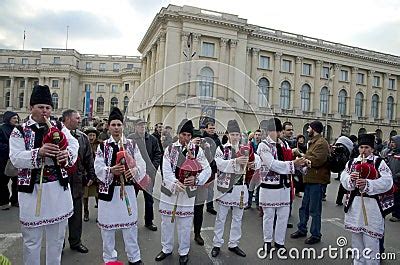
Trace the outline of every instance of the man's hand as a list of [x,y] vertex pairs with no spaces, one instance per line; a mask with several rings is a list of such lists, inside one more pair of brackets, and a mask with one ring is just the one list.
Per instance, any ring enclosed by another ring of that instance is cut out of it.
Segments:
[[114,175],[120,175],[124,173],[125,169],[124,165],[118,164],[110,168],[111,173]]
[[61,152],[60,150],[56,156],[57,160],[59,164],[66,164],[68,160],[69,154],[67,150],[62,150]]
[[194,186],[195,184],[195,177],[193,176],[189,176],[191,177],[185,178],[184,182],[184,186]]
[[298,158],[296,158],[293,162],[295,166],[300,167],[298,166],[302,166],[306,164],[306,159],[302,157]]
[[248,157],[244,156],[243,156],[236,158],[236,163],[240,165],[246,165],[248,162]]
[[89,180],[87,184],[87,187],[91,186],[92,184],[93,186],[94,181],[93,180]]
[[254,162],[250,162],[247,164],[247,168],[250,169],[255,169],[255,162],[253,161]]
[[200,145],[201,141],[201,138],[199,137],[195,137],[197,138],[193,138],[191,141],[192,143],[196,145]]
[[185,189],[185,185],[178,181],[175,183],[176,191],[177,192],[183,192]]
[[126,179],[129,180],[133,178],[138,172],[138,168],[136,167],[134,167],[134,168],[126,170],[124,174],[125,174]]
[[59,146],[51,143],[46,143],[41,147],[39,149],[39,155],[43,157],[56,157],[57,155],[60,151]]
[[365,189],[366,183],[366,179],[360,178],[359,177],[356,181],[356,186],[360,189],[358,190],[363,191]]
[[352,172],[350,175],[351,182],[352,180],[353,182],[358,180],[359,178],[359,173],[357,172]]

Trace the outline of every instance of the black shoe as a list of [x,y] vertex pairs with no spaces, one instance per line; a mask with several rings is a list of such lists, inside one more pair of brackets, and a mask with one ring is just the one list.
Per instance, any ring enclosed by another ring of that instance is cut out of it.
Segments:
[[245,210],[247,210],[251,208],[251,205],[247,205],[244,209]]
[[229,251],[233,252],[238,255],[242,257],[246,257],[246,254],[237,246],[233,248],[228,248]]
[[98,207],[97,203],[94,207],[94,208],[98,208]]
[[13,207],[17,207],[18,208],[19,207],[19,203],[17,202],[15,203],[11,203],[12,208]]
[[144,264],[140,259],[139,261],[134,262],[130,262],[127,264],[132,265],[140,265]]
[[285,249],[284,245],[282,245],[275,243],[274,245],[277,251],[280,249],[283,249],[283,252],[282,250],[278,253],[281,255],[286,255],[286,247]]
[[145,225],[145,227],[152,231],[157,231],[157,226],[153,225],[155,224],[151,224],[149,225]]
[[211,252],[212,257],[217,257],[219,255],[220,251],[220,247],[213,247],[212,251]]
[[293,224],[291,223],[287,223],[287,228],[293,228]]
[[83,245],[84,244],[79,244],[79,245],[72,247],[72,246],[70,247],[71,249],[81,253],[87,253],[89,252],[88,248]]
[[272,243],[270,242],[265,242],[263,247],[264,253],[265,251],[267,255],[269,254],[272,248]]
[[198,245],[202,246],[204,245],[204,241],[200,234],[196,234],[194,238],[194,239]]
[[343,206],[343,203],[341,202],[336,202],[336,205],[339,206]]
[[295,232],[290,235],[290,237],[295,239],[303,237],[306,237],[307,235],[307,234],[298,230],[298,231]]
[[167,257],[173,253],[165,253],[162,251],[156,256],[155,260],[157,261],[161,261],[165,259]]
[[188,263],[189,259],[188,255],[182,255],[184,256],[180,256],[179,259],[179,263],[180,265],[184,265]]
[[307,244],[312,245],[320,242],[321,240],[320,238],[315,236],[312,236],[310,237],[305,240],[305,244]]
[[84,222],[88,222],[89,220],[89,214],[84,214],[84,220],[83,218]]
[[206,210],[208,211],[207,212],[213,215],[216,215],[218,213],[214,210],[216,209],[211,208]]

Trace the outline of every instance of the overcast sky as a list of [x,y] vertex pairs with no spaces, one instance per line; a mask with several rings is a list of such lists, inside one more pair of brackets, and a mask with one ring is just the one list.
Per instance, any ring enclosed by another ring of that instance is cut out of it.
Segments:
[[25,49],[34,50],[39,50],[43,47],[56,48],[65,48],[67,27],[69,26],[68,48],[76,49],[79,53],[92,54],[123,55],[140,55],[137,48],[141,40],[154,17],[161,9],[169,4],[182,5],[191,5],[216,11],[234,14],[246,19],[248,23],[289,32],[396,55],[400,55],[400,0],[333,0],[329,1],[317,0],[253,0],[249,1],[239,0],[174,0],[170,1],[162,0],[0,0],[0,48],[7,49],[22,49],[23,33],[26,29]]

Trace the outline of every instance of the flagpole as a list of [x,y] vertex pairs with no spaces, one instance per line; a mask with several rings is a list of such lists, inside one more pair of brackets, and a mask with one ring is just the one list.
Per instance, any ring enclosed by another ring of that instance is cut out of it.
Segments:
[[68,48],[68,39],[69,27],[67,24],[66,38],[66,51]]
[[26,30],[24,30],[23,39],[23,45],[22,50],[24,50],[25,41],[26,37]]

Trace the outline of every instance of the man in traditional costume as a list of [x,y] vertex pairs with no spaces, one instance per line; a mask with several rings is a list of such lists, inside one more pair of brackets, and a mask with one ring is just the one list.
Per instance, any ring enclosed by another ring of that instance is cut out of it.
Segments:
[[[393,197],[384,194],[392,188],[393,182],[391,171],[385,162],[380,157],[373,154],[375,141],[375,136],[372,134],[363,134],[359,136],[359,151],[360,155],[356,158],[349,161],[341,175],[341,182],[344,188],[349,191],[345,207],[345,229],[352,232],[352,247],[359,250],[354,257],[354,264],[379,264],[380,260],[376,258],[376,254],[380,252],[379,241],[384,235],[384,217],[389,210],[393,205]],[[362,255],[365,248],[372,250],[369,254],[370,259]]]
[[142,264],[137,238],[137,205],[135,192],[133,184],[135,182],[142,186],[145,180],[146,167],[145,163],[135,142],[123,137],[123,117],[121,112],[118,108],[114,108],[111,112],[108,121],[109,129],[111,136],[98,146],[95,161],[95,172],[99,182],[99,187],[98,224],[101,229],[101,233],[103,242],[103,259],[105,263],[117,260],[117,252],[115,249],[115,233],[117,229],[121,229],[123,236],[129,264]]
[[[267,138],[259,144],[257,152],[261,159],[262,163],[260,172],[261,178],[259,204],[263,209],[264,214],[263,219],[264,247],[268,254],[272,247],[272,241],[274,240],[276,249],[284,248],[285,236],[289,217],[290,209],[291,195],[290,174],[295,174],[295,167],[301,167],[305,162],[305,158],[296,158],[295,160],[287,159],[285,154],[291,153],[291,149],[279,138],[280,133],[282,130],[282,122],[277,118],[272,118],[265,123],[266,127],[263,127],[267,134]],[[274,228],[274,221],[276,215],[276,224]],[[273,235],[275,229],[275,234]]]
[[217,189],[216,200],[219,205],[219,209],[217,213],[215,224],[213,243],[214,246],[211,253],[213,257],[217,257],[224,242],[223,237],[226,218],[229,211],[232,206],[232,218],[228,248],[231,251],[240,256],[245,257],[246,255],[238,246],[242,233],[241,229],[243,212],[248,202],[248,191],[245,182],[246,169],[251,168],[256,169],[260,168],[260,160],[257,154],[253,154],[255,159],[249,163],[250,151],[249,145],[246,153],[242,154],[242,150],[240,145],[241,133],[240,128],[236,120],[230,120],[227,125],[228,137],[228,142],[217,149],[215,159],[219,172],[217,176]]
[[[211,169],[202,149],[197,145],[200,143],[191,141],[194,128],[191,120],[183,120],[178,127],[178,140],[165,149],[162,165],[163,177],[161,188],[161,194],[159,208],[161,215],[161,239],[162,251],[156,256],[155,260],[160,261],[172,254],[174,243],[175,220],[177,224],[179,247],[178,252],[180,256],[179,260],[180,264],[187,264],[190,247],[190,232],[192,225],[196,191],[196,187],[205,184],[211,174]],[[193,168],[192,172],[189,167]]]
[[[58,122],[51,122],[52,129],[46,124],[46,120],[50,117],[53,105],[49,87],[37,85],[33,89],[30,101],[30,115],[27,121],[13,130],[10,137],[10,160],[18,170],[18,184],[20,211],[20,220],[23,239],[23,259],[25,265],[39,265],[41,245],[43,232],[46,231],[46,264],[61,264],[61,256],[68,219],[73,213],[73,206],[71,193],[65,168],[72,166],[76,161],[79,147],[78,142],[71,134],[68,129]],[[58,137],[56,140],[55,133]]]

